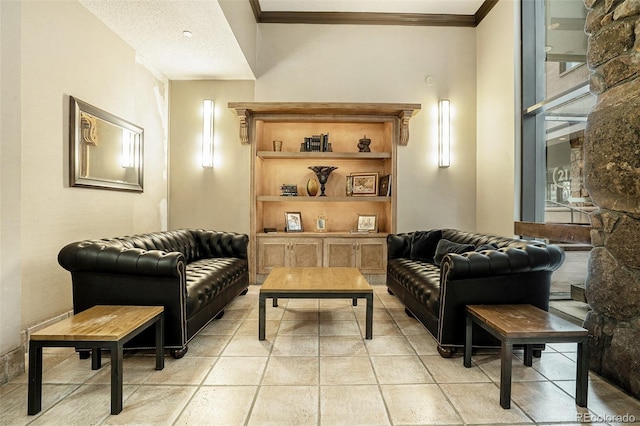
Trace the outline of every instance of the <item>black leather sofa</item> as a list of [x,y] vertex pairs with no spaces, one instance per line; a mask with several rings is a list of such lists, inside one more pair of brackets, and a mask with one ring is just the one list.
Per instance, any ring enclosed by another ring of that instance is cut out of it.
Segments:
[[[472,304],[531,304],[548,311],[551,280],[552,273],[564,263],[564,251],[558,246],[541,242],[470,233],[452,229],[444,229],[387,235],[388,252],[387,283],[388,291],[402,301],[408,314],[418,319],[437,340],[439,353],[444,357],[451,357],[457,349],[464,346],[465,323],[465,306]],[[474,331],[473,347],[500,347],[499,341],[483,330]],[[534,353],[539,356],[540,350],[539,346]]]
[[[68,244],[59,252],[58,263],[72,274],[74,314],[96,305],[162,305],[165,309],[165,346],[174,358],[181,358],[186,353],[188,342],[213,319],[223,316],[225,306],[237,296],[246,293],[249,283],[247,254],[248,236],[244,234],[193,229],[178,230],[96,240],[87,240]],[[146,349],[155,347],[154,330],[146,330],[127,344],[127,349]]]

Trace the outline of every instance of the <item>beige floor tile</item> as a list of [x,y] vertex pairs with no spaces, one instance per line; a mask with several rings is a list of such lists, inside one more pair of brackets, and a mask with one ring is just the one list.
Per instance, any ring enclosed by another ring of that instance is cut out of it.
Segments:
[[318,423],[318,405],[319,397],[318,386],[261,386],[258,392],[250,417],[248,425],[264,426],[303,425],[311,425],[316,426]]
[[212,321],[198,334],[203,335],[231,335],[235,333],[241,322],[233,319],[222,318],[224,319],[214,320]]
[[268,356],[270,352],[272,344],[269,340],[259,341],[257,336],[236,335],[231,339],[222,353],[221,356]]
[[[479,367],[492,381],[498,383],[500,380],[501,361],[498,351],[491,354],[473,355],[472,360],[473,368]],[[543,381],[547,379],[531,367],[525,366],[520,358],[514,356],[512,360],[512,382],[529,381]]]
[[[272,304],[271,299],[267,299],[265,316],[267,320],[281,320],[283,316],[286,309],[286,300],[280,301],[284,303],[279,303],[279,307],[273,307]],[[259,314],[258,303],[256,302],[254,309],[251,310],[245,319],[259,320]]]
[[69,395],[81,385],[75,384],[43,384],[42,389],[42,411],[36,415],[32,416],[27,415],[27,410],[28,392],[26,384],[8,384],[2,386],[0,394],[1,398],[0,403],[0,424],[7,425],[25,425],[37,418],[61,400]]
[[275,338],[271,355],[274,356],[317,356],[319,353],[319,340],[318,336],[309,335],[293,336],[288,336],[282,335]]
[[[390,320],[374,320],[373,325],[373,337],[380,336],[402,336],[402,333],[399,328],[394,321]],[[364,318],[357,320],[361,331],[361,335],[364,337],[366,330],[366,322]],[[321,325],[322,328],[322,322]]]
[[477,383],[475,384],[443,384],[439,385],[442,390],[453,405],[464,422],[468,424],[483,424],[487,425],[510,424],[528,424],[533,423],[519,407],[512,403],[511,408],[507,410],[502,408],[499,403],[499,388],[495,384],[483,383]]
[[576,363],[563,355],[563,354],[553,352],[545,351],[540,358],[534,358],[532,368],[550,380],[568,380],[575,379],[576,375]]
[[419,357],[415,356],[372,356],[371,359],[379,383],[384,384],[399,384],[434,383],[433,379],[421,361]]
[[320,415],[322,426],[337,425],[347,425],[351,426],[362,425],[388,425],[390,422],[378,386],[372,385],[359,385],[355,386],[322,386],[320,392]]
[[426,333],[420,334],[405,334],[406,339],[414,349],[418,355],[433,355],[438,354],[437,347],[437,343],[431,335]]
[[[397,355],[415,355],[415,352],[412,347],[404,336],[378,336],[371,340],[366,340],[365,344],[370,355],[384,355],[388,356]],[[375,330],[375,323],[374,328]]]
[[220,357],[215,364],[204,381],[205,385],[259,385],[265,367],[268,359],[267,357]]
[[326,310],[339,309],[351,310],[352,302],[350,299],[319,299],[319,307],[320,311]]
[[146,386],[144,385],[137,388],[126,401],[124,404],[123,410],[118,416],[108,416],[103,425],[172,425],[179,415],[184,407],[198,388],[194,386]]
[[[374,303],[373,316],[374,321],[392,321],[393,319],[389,314],[383,307],[379,306]],[[364,321],[366,318],[366,304],[362,302],[362,306],[358,305],[359,306],[353,308],[354,313],[358,321]]]
[[438,386],[434,384],[406,385],[382,385],[382,394],[388,408],[393,424],[412,425],[450,425],[461,424],[462,420],[448,401]]
[[[594,373],[590,373],[587,407],[592,416],[602,419],[607,418],[611,424],[616,424],[615,416],[623,416],[619,420],[626,416],[627,421],[617,423],[631,423],[628,419],[633,415],[636,423],[640,423],[640,400],[639,400],[628,395],[609,383],[601,379]],[[575,398],[575,380],[569,381],[559,381],[553,382],[572,398]],[[587,423],[586,413],[582,419]],[[598,419],[592,419],[594,423]]]
[[322,307],[322,302],[325,300],[321,300],[321,307],[319,313],[319,319],[322,321],[329,320],[327,321],[344,320],[355,320],[355,314],[353,310],[350,306],[342,307]]
[[267,364],[262,383],[264,385],[317,385],[319,381],[319,357],[279,357],[271,356]]
[[319,304],[319,299],[289,299],[287,305],[287,309],[313,309],[318,310]]
[[[246,319],[236,331],[236,335],[245,335],[252,336],[257,338],[258,334],[258,327],[259,323],[257,319]],[[280,325],[281,320],[265,320],[265,333],[267,338],[273,339],[277,335],[278,329]]]
[[[43,371],[43,383],[54,383],[61,384],[65,383],[72,384],[81,384],[99,373],[103,369],[110,370],[110,362],[108,356],[102,356],[102,369],[100,370],[91,370],[91,359],[80,359],[76,356],[70,356],[48,369]],[[26,382],[29,378],[25,375],[23,378]],[[124,370],[125,378],[127,370]]]
[[424,326],[418,321],[414,319],[407,317],[407,319],[396,319],[396,321],[403,334],[408,336],[411,335],[428,335],[428,332]]
[[368,357],[326,357],[320,357],[320,385],[337,385],[376,384],[376,378],[370,361]]
[[319,318],[319,312],[317,308],[309,308],[311,309],[303,308],[295,308],[293,309],[289,307],[285,311],[282,318],[283,321],[317,321]]
[[319,323],[319,330],[320,336],[337,336],[354,335],[359,336],[361,335],[359,326],[356,320],[352,320],[350,321],[323,321]]
[[439,355],[420,356],[436,383],[463,383],[490,382],[491,380],[482,370],[474,366],[471,368],[465,368],[463,364],[463,357],[444,358]]
[[[565,422],[578,421],[578,414],[583,414],[588,412],[587,408],[583,408],[576,405],[574,399],[551,382],[520,382],[512,384],[511,392],[512,408],[514,403],[516,404],[536,422]],[[498,398],[495,403],[500,403]]]
[[199,388],[178,419],[175,424],[178,425],[194,425],[196,426],[214,424],[218,426],[235,426],[244,424],[248,416],[257,388],[256,386],[204,386]]
[[[64,418],[64,425],[80,425],[101,424],[106,418],[110,417],[111,403],[111,385],[83,385],[79,387],[55,405],[51,407],[47,407],[43,404],[43,412],[40,416],[36,418],[32,425],[60,425]],[[131,394],[140,386],[136,385],[123,385],[123,413],[127,407],[127,401]]]
[[188,343],[188,351],[186,356],[203,357],[216,357],[220,355],[232,337],[231,335],[202,335],[198,334]]
[[177,360],[170,358],[165,359],[164,370],[154,370],[144,384],[149,385],[167,385],[171,384],[178,385],[184,384],[189,385],[199,385],[208,373],[216,360],[216,358],[210,357],[185,357]]
[[362,338],[357,336],[320,336],[320,356],[366,356],[367,352],[365,344]]
[[282,320],[280,326],[278,333],[280,335],[318,335],[319,325],[319,321],[286,321]]
[[[123,384],[144,384],[155,371],[155,356],[137,355],[138,356],[126,355],[123,360]],[[96,374],[85,381],[89,384],[111,384],[111,363],[104,362],[110,357],[103,356],[103,364],[101,369],[97,370]],[[90,368],[91,359],[82,360],[88,362],[87,368]],[[64,375],[64,372],[59,373]]]

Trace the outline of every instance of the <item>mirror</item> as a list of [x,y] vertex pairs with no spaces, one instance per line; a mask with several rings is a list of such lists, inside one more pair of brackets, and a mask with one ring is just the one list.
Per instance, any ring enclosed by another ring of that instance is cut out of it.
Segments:
[[143,146],[143,129],[109,113],[70,96],[69,124],[70,146],[70,186],[77,187],[86,187],[119,190],[139,192],[143,192],[143,164],[142,160]]

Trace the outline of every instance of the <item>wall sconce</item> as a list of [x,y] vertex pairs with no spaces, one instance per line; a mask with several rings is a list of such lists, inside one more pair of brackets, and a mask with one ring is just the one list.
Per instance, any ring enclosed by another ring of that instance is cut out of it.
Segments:
[[202,168],[213,168],[213,137],[214,115],[214,101],[207,99],[203,101],[203,121],[202,144]]
[[439,101],[439,118],[438,122],[439,126],[439,135],[438,166],[441,168],[445,168],[450,166],[450,101],[447,99],[443,99]]

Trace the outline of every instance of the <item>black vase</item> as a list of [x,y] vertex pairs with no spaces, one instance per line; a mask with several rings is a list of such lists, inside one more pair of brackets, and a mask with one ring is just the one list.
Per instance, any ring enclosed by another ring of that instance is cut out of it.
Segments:
[[338,168],[333,166],[310,166],[309,169],[313,171],[316,175],[321,186],[321,192],[320,196],[325,196],[325,185],[327,181],[329,176],[332,172]]

